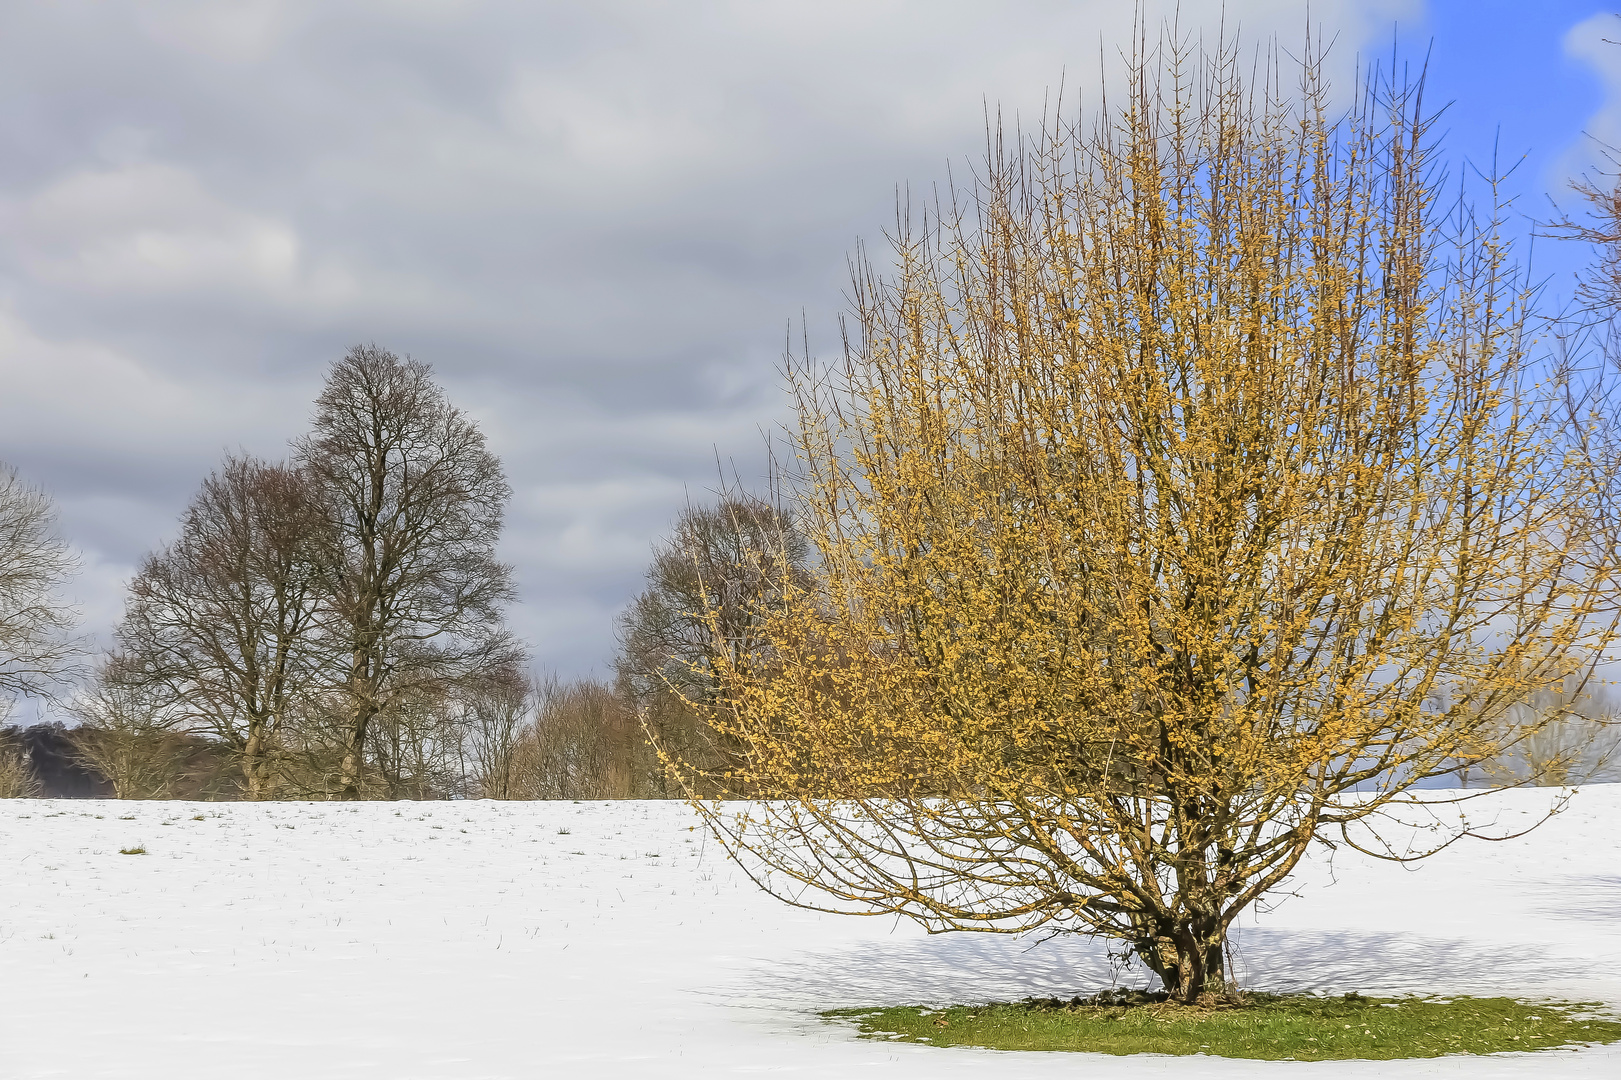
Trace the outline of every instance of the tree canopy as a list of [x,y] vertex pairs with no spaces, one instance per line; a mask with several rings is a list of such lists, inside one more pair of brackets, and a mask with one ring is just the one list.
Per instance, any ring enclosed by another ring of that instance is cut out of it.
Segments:
[[[1248,75],[1235,47],[1195,55],[1171,43],[1132,58],[1126,91],[1084,123],[1051,117],[1035,135],[1005,140],[998,129],[970,185],[897,224],[892,274],[856,260],[851,334],[839,363],[790,365],[798,417],[793,512],[815,551],[807,582],[783,581],[746,663],[718,650],[705,720],[739,749],[735,794],[769,797],[744,808],[698,803],[719,836],[764,886],[796,904],[908,916],[933,929],[1077,931],[1120,939],[1185,1002],[1222,989],[1224,936],[1236,915],[1284,881],[1316,839],[1379,847],[1379,823],[1428,782],[1530,736],[1541,720],[1514,704],[1585,675],[1614,634],[1613,557],[1591,512],[1594,484],[1533,353],[1535,323],[1495,209],[1454,202],[1418,86],[1372,79],[1351,109],[1338,115],[1312,55],[1285,86],[1277,62]],[[710,600],[713,633],[725,608]]]

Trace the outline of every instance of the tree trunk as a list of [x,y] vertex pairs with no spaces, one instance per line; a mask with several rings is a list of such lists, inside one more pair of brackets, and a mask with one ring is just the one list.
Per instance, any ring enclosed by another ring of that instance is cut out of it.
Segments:
[[360,775],[359,756],[352,746],[346,750],[341,765],[339,799],[346,801],[353,801],[359,799],[359,779]]
[[252,801],[261,801],[268,797],[266,787],[263,764],[264,742],[257,725],[251,725],[249,735],[242,752],[242,766],[247,789],[248,798]]
[[364,761],[365,739],[370,722],[376,716],[375,696],[376,686],[369,677],[373,670],[370,657],[365,651],[356,651],[351,656],[348,692],[352,705],[351,717],[346,734],[347,743],[342,761],[339,798],[346,802],[360,799],[360,784]]
[[1161,980],[1165,990],[1174,1001],[1189,1005],[1230,995],[1224,972],[1225,948],[1225,926],[1215,919],[1186,919],[1151,939],[1135,943],[1135,952]]
[[361,707],[356,710],[356,715],[347,732],[347,743],[341,765],[340,800],[353,801],[360,798],[360,785],[363,766],[365,734],[371,717],[370,712]]

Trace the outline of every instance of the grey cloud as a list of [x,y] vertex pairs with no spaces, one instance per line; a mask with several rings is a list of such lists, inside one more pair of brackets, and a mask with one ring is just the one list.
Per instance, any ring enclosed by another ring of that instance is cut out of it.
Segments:
[[[604,665],[612,651],[612,615],[635,590],[651,544],[683,502],[715,485],[717,457],[755,480],[763,467],[759,428],[783,416],[775,365],[789,323],[805,311],[817,347],[834,347],[847,255],[858,235],[876,239],[893,212],[898,184],[924,193],[981,143],[984,102],[1032,117],[1061,77],[1076,85],[1128,33],[1132,6],[1115,1],[1007,3],[402,3],[79,3],[14,5],[0,52],[0,320],[0,455],[52,489],[91,568],[78,586],[93,629],[103,635],[117,614],[119,579],[166,534],[199,478],[230,448],[276,457],[303,425],[323,367],[353,342],[374,341],[433,363],[455,398],[483,422],[517,487],[506,551],[517,566],[525,600],[513,618],[543,661],[573,673]],[[1412,5],[1341,2],[1313,5],[1344,57]],[[1252,36],[1298,37],[1301,9],[1291,0],[1226,0],[1226,19]],[[1214,26],[1221,3],[1182,3],[1183,24]]]

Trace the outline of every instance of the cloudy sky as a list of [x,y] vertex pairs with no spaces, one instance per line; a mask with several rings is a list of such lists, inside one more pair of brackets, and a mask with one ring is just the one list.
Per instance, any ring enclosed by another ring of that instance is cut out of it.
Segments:
[[[651,545],[684,503],[714,488],[718,460],[753,482],[762,474],[761,432],[784,415],[775,368],[789,323],[804,314],[813,347],[835,346],[847,254],[858,237],[877,238],[902,183],[926,189],[980,145],[985,101],[1011,114],[1037,115],[1050,88],[1092,77],[1130,32],[1126,0],[593,3],[452,0],[157,2],[4,0],[0,28],[0,457],[51,492],[85,565],[73,597],[102,639],[119,616],[122,586],[141,554],[166,540],[197,483],[228,449],[278,458],[305,423],[324,368],[354,342],[374,342],[425,360],[489,434],[516,487],[505,546],[524,595],[512,618],[542,664],[572,676],[608,670],[615,614],[637,588]],[[1529,213],[1593,159],[1591,135],[1621,144],[1621,45],[1621,27],[1604,4],[1543,0],[1313,0],[1311,10],[1342,69],[1399,47],[1417,63],[1429,47],[1432,92],[1451,102],[1449,144],[1460,158],[1524,160],[1515,178]],[[1251,40],[1299,41],[1307,7],[1297,0],[1227,0],[1225,17]],[[1214,26],[1222,5],[1183,0],[1183,24]],[[1537,257],[1556,278],[1567,270],[1558,252]]]

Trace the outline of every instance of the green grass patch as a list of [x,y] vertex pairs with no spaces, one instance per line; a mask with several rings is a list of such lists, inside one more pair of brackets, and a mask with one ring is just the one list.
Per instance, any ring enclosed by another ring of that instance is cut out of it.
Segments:
[[124,848],[120,849],[119,854],[124,855],[145,855],[147,852],[143,845],[130,848]]
[[853,1020],[865,1037],[951,1046],[968,1046],[1006,1050],[1079,1051],[1123,1055],[1144,1053],[1277,1060],[1393,1059],[1540,1050],[1621,1041],[1621,1022],[1596,1012],[1598,1003],[1526,1003],[1507,998],[1398,998],[1283,996],[1249,994],[1241,1003],[1205,1008],[1149,1000],[1128,1004],[1048,1000],[944,1008],[910,1007],[835,1010],[822,1014],[829,1019]]

